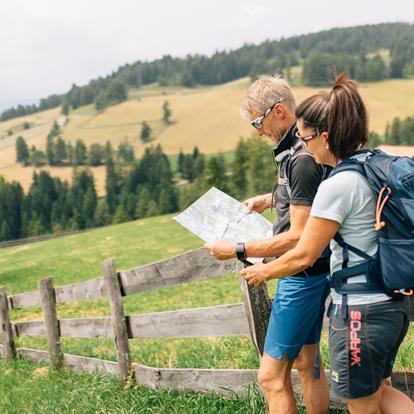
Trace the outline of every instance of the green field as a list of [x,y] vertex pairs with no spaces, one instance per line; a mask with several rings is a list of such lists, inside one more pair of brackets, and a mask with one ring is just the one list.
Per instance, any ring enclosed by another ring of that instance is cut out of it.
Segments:
[[[127,269],[169,257],[201,246],[202,242],[171,220],[171,216],[162,216],[107,227],[64,238],[9,248],[1,250],[0,265],[0,285],[5,286],[9,294],[35,290],[39,279],[53,274],[56,286],[93,278],[99,276],[101,261],[115,256],[118,269]],[[13,390],[13,406],[18,411],[6,411],[6,398],[0,395],[0,412],[56,413],[163,412],[205,412],[244,413],[263,412],[263,408],[250,408],[248,404],[263,407],[260,396],[255,394],[250,403],[203,396],[194,393],[182,394],[149,391],[141,387],[125,392],[118,390],[113,379],[99,376],[52,373],[39,379],[32,376],[32,371],[38,366],[22,361],[8,368],[0,362],[0,386],[6,390]],[[258,360],[250,339],[246,337],[166,340],[130,340],[133,361],[157,367],[204,368],[258,368]],[[124,298],[125,314],[132,314],[234,303],[242,301],[236,274],[230,274],[222,277],[172,288],[137,294]],[[67,353],[116,360],[112,340],[61,338],[63,351]],[[77,302],[58,305],[58,318],[66,318],[110,315],[106,299]],[[396,369],[413,369],[414,330],[412,328],[400,351]],[[40,307],[12,311],[13,321],[42,319]],[[26,338],[17,339],[17,347],[32,347],[47,350],[46,338]],[[326,336],[322,344],[324,361],[328,365]],[[130,404],[147,407],[135,411],[128,411]],[[50,411],[40,409],[39,401],[43,398]],[[69,393],[71,397],[66,401],[57,396]],[[76,398],[80,389],[85,397]],[[82,411],[75,410],[82,403]],[[273,282],[269,290],[275,290]],[[27,381],[18,380],[23,376]],[[34,395],[25,399],[24,395]]]

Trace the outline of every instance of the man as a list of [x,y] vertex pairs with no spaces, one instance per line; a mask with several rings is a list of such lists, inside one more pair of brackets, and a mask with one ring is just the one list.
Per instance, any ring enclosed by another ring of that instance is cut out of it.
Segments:
[[[302,142],[296,137],[295,110],[295,100],[287,82],[281,78],[264,76],[253,83],[249,89],[246,100],[241,109],[242,115],[249,120],[259,136],[267,136],[275,144],[274,155],[276,165],[279,173],[277,191],[248,199],[244,203],[249,212],[255,211],[260,213],[274,205],[277,213],[277,219],[274,225],[272,238],[248,243],[234,243],[222,240],[212,243],[206,243],[205,247],[220,261],[236,257],[242,259],[248,257],[269,257],[280,256],[295,246],[300,237],[309,216],[313,199],[325,173],[325,168],[317,164],[312,156],[303,146]],[[304,401],[308,414],[317,414],[328,413],[329,399],[328,385],[319,355],[319,343],[322,325],[327,288],[326,276],[329,271],[328,259],[320,257],[313,266],[300,273],[279,281],[266,336],[264,354],[261,359],[258,380],[263,389],[271,414],[288,413],[296,413],[296,403],[294,398],[290,375],[293,364],[297,367],[303,388]]]

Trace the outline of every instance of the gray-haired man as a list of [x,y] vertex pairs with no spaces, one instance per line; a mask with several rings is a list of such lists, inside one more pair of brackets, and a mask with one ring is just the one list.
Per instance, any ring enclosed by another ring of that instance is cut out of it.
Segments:
[[[277,219],[274,225],[272,238],[243,244],[228,242],[223,240],[205,245],[216,258],[222,260],[233,258],[280,256],[295,246],[308,219],[314,197],[325,173],[325,168],[317,164],[314,159],[296,136],[295,111],[295,99],[287,82],[279,77],[264,76],[253,83],[248,91],[246,100],[241,109],[242,115],[249,120],[259,136],[268,136],[275,145],[274,156],[278,172],[278,185],[275,192],[253,197],[243,202],[249,211],[255,211],[260,213],[274,205],[277,213]],[[319,355],[319,343],[322,326],[325,299],[328,291],[326,276],[329,271],[328,259],[320,258],[313,266],[298,274],[287,278],[280,279],[273,304],[265,344],[264,354],[261,359],[258,380],[263,389],[271,414],[282,413],[296,413],[296,403],[294,398],[290,375],[293,363],[298,370],[303,388],[305,406],[309,414],[320,414],[328,412],[329,400],[328,385]]]

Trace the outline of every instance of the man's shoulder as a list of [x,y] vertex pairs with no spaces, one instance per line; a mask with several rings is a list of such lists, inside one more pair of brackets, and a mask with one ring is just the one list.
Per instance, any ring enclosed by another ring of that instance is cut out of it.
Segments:
[[296,151],[289,157],[288,164],[288,173],[290,176],[294,175],[298,175],[300,176],[305,173],[310,174],[314,173],[322,175],[324,170],[323,166],[317,163],[313,155],[305,148],[301,148]]

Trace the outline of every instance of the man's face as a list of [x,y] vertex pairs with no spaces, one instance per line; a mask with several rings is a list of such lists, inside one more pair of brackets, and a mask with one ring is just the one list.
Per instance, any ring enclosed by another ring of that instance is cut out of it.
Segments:
[[258,136],[267,136],[275,144],[279,142],[282,138],[290,125],[286,125],[285,118],[283,115],[283,111],[286,111],[282,104],[278,103],[265,117],[265,113],[259,112],[256,108],[252,111],[250,119],[252,121],[258,118],[261,119],[261,128],[255,128]]

